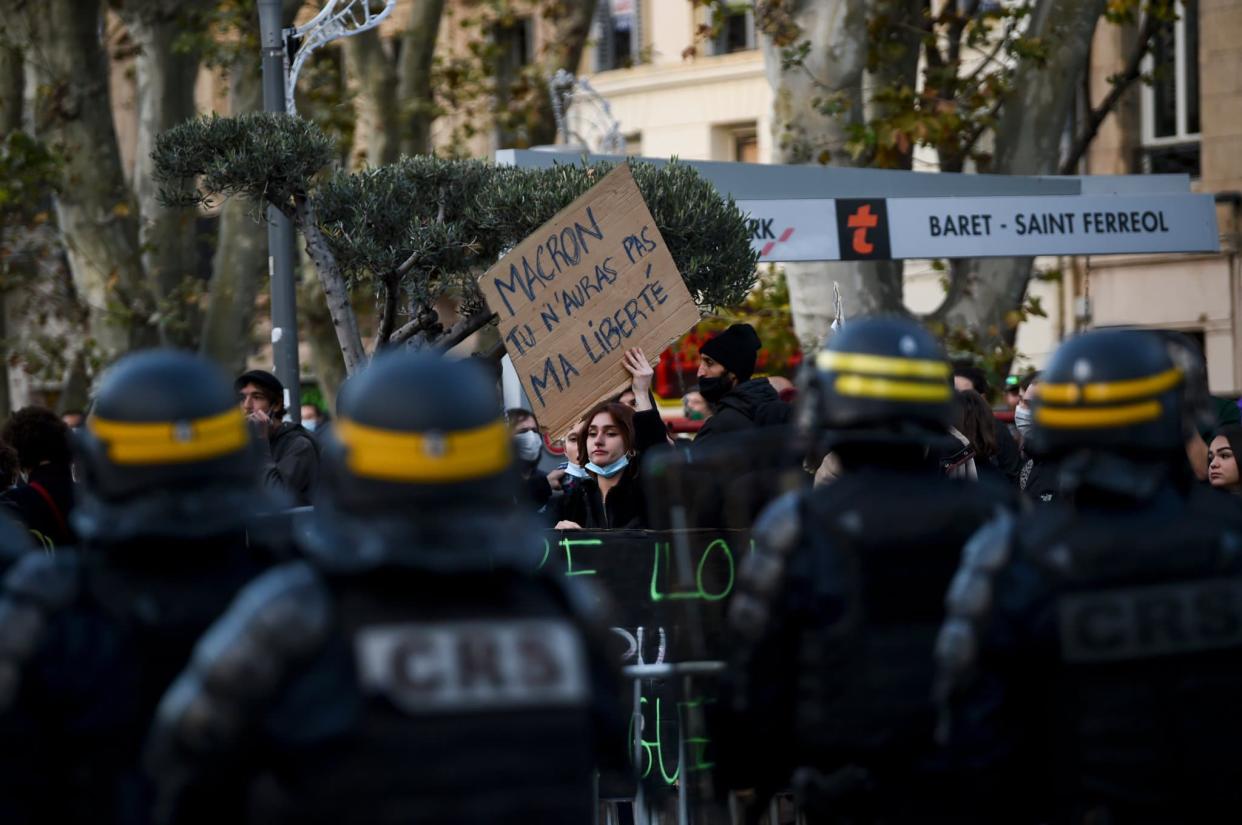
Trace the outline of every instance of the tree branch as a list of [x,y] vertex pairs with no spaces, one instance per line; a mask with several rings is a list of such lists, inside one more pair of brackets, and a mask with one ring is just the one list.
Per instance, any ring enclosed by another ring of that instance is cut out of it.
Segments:
[[381,313],[381,317],[375,340],[375,352],[387,345],[395,327],[400,293],[400,278],[393,273],[388,273],[383,279],[385,293]]
[[488,324],[496,317],[495,313],[483,311],[463,319],[456,324],[441,338],[435,342],[436,349],[441,352],[446,352]]
[[295,221],[305,240],[307,252],[318,274],[345,363],[347,373],[352,374],[365,364],[366,357],[353,308],[350,304],[347,289],[336,260],[326,239],[319,228],[316,216],[308,198],[298,195],[295,199]]
[[1071,148],[1061,163],[1059,173],[1065,175],[1074,174],[1080,162],[1103,123],[1112,112],[1120,99],[1133,83],[1141,77],[1142,61],[1150,50],[1154,37],[1166,23],[1158,19],[1158,15],[1148,14],[1124,70],[1112,79],[1112,88],[1098,106],[1091,110],[1081,132],[1077,135]]
[[422,305],[415,311],[415,318],[394,332],[389,339],[389,345],[395,345],[402,344],[419,334],[433,329],[440,324],[438,314],[433,308]]

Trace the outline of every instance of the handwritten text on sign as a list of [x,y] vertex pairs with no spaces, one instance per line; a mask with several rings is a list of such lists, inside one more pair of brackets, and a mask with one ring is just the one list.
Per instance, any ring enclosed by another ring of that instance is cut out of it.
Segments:
[[555,436],[564,433],[591,405],[620,391],[631,380],[621,363],[623,350],[640,346],[651,359],[699,320],[698,312],[627,166],[622,164],[535,232],[480,278],[479,287],[499,319],[499,332],[540,422]]

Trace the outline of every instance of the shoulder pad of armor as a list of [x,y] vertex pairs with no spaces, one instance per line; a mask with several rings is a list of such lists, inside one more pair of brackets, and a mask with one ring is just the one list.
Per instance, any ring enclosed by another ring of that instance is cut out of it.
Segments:
[[332,596],[314,569],[306,562],[294,562],[272,569],[246,586],[226,613],[208,631],[195,647],[189,666],[167,692],[156,715],[157,740],[169,736],[181,746],[200,752],[222,749],[239,734],[247,712],[271,698],[290,669],[316,652],[328,637],[334,614]]
[[797,545],[801,535],[801,495],[797,492],[789,492],[780,496],[768,505],[758,517],[752,529],[752,534],[759,552],[788,556]]
[[75,600],[79,590],[77,557],[68,552],[54,555],[31,553],[22,557],[8,573],[0,590],[0,711],[8,708],[16,699],[23,669],[42,644],[53,616]]
[[35,602],[49,612],[62,610],[76,599],[79,591],[80,577],[79,560],[75,552],[62,551],[54,554],[40,553],[27,553],[17,560],[4,578],[2,589],[6,598]]
[[570,612],[574,617],[592,630],[601,631],[608,627],[608,618],[614,613],[612,599],[603,588],[590,582],[581,580],[581,577],[570,579],[566,577],[548,577],[555,583],[562,595]]
[[940,722],[938,737],[943,737],[948,728],[952,696],[973,679],[979,652],[979,640],[983,626],[994,604],[995,577],[1012,559],[1015,553],[1016,523],[1013,514],[999,507],[996,516],[978,530],[967,542],[963,550],[960,565],[945,595],[946,618],[939,632],[934,649],[936,672],[934,692],[939,708]]

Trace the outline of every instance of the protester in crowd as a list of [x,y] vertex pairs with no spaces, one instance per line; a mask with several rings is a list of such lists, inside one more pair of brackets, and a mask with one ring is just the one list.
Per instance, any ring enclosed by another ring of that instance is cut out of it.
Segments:
[[[993,432],[992,437],[995,446],[988,456],[979,458],[998,469],[1014,484],[1018,483],[1024,462],[1018,442],[1008,423],[1001,421],[992,415],[987,404],[992,390],[982,369],[967,361],[954,361],[954,388],[959,391],[972,390],[980,396],[989,412],[988,421]],[[971,441],[977,452],[979,446],[972,437]]]
[[1235,595],[1242,591],[1242,508],[1195,483],[1185,459],[1184,381],[1158,338],[1140,330],[1098,330],[1069,339],[1053,354],[1034,402],[1028,448],[1060,462],[1065,496],[1047,507],[994,520],[971,539],[947,597],[948,615],[936,648],[944,757],[970,784],[975,822],[1208,822],[1237,817],[1242,769],[1234,751],[1242,733],[1242,718],[1234,712],[1242,682]]
[[632,408],[633,409],[637,409],[637,403],[636,396],[632,388],[627,388],[618,395],[616,402]]
[[683,397],[683,409],[685,417],[691,420],[703,421],[711,417],[714,413],[712,407],[707,402],[696,385],[688,390]]
[[707,419],[695,438],[696,446],[727,433],[734,433],[758,427],[785,424],[790,416],[790,406],[782,401],[767,378],[751,379],[761,343],[754,329],[748,324],[734,324],[705,343],[700,349],[700,364],[698,369],[699,393],[714,408],[714,415]]
[[85,415],[83,411],[76,409],[71,409],[61,413],[61,419],[70,430],[75,430],[81,427],[85,421]]
[[515,457],[515,466],[527,499],[539,509],[544,508],[560,488],[566,470],[557,468],[548,473],[541,472],[540,467],[544,449],[544,440],[541,428],[534,414],[525,408],[516,407],[506,410],[505,415]]
[[1021,398],[1020,378],[1016,376],[1009,376],[1006,381],[1004,392],[1004,397],[1005,407],[1012,412],[1019,405]]
[[1220,428],[1209,446],[1208,459],[1208,479],[1212,486],[1242,497],[1242,480],[1239,475],[1239,469],[1237,461],[1238,450],[1242,447],[1242,426],[1232,424]]
[[953,417],[950,367],[935,339],[908,319],[881,317],[851,320],[816,358],[814,378],[802,395],[817,402],[809,413],[822,448],[829,450],[841,472],[833,482],[781,497],[754,524],[755,551],[745,556],[729,610],[730,648],[736,652],[724,682],[713,733],[721,779],[728,788],[756,788],[755,800],[761,807],[773,792],[793,785],[803,816],[810,822],[939,822],[954,804],[969,806],[969,794],[936,769],[931,725],[932,645],[943,615],[943,598],[967,536],[1009,502],[1009,488],[956,482],[943,477],[935,457]]
[[977,467],[982,468],[984,464],[995,470],[1000,470],[997,440],[998,432],[1005,432],[1004,426],[997,428],[998,423],[984,397],[973,389],[958,389],[956,394],[958,415],[955,428],[968,439],[973,451]]
[[301,420],[303,428],[312,434],[318,443],[322,443],[330,428],[331,422],[331,417],[327,410],[314,403],[302,403],[301,408]]
[[261,476],[268,487],[286,493],[296,506],[311,505],[318,478],[318,445],[308,431],[299,425],[281,420],[285,414],[284,387],[275,375],[262,370],[252,370],[239,376],[234,384],[242,409],[246,415],[261,452]]
[[76,538],[70,521],[76,496],[70,456],[69,427],[52,411],[42,407],[30,406],[13,413],[0,432],[0,440],[16,451],[23,481],[0,494],[0,503],[8,507],[31,532],[39,543],[48,548],[70,545]]
[[7,444],[0,442],[0,493],[4,492],[17,485],[20,481],[20,460],[16,450]]
[[1024,440],[1031,427],[1032,413],[1031,403],[1036,395],[1040,378],[1040,373],[1036,371],[1028,374],[1019,382],[1019,396],[1017,405],[1014,409],[1014,423],[1019,435],[1019,446],[1022,446]]
[[154,727],[148,762],[158,781],[157,823],[388,823],[581,825],[593,819],[595,770],[618,771],[627,763],[620,689],[604,651],[608,631],[589,585],[540,564],[545,542],[513,495],[512,441],[491,379],[476,365],[399,349],[379,354],[342,392],[333,440],[324,447],[324,494],[298,540],[304,560],[276,568],[248,587],[197,647],[191,666],[168,691]]
[[583,418],[577,462],[589,475],[562,504],[557,529],[638,529],[647,527],[649,523],[644,492],[639,475],[642,456],[648,450],[667,441],[667,432],[658,412],[651,403],[648,391],[654,373],[642,351],[632,348],[623,355],[623,365],[632,374],[638,410],[616,402],[604,402],[591,409]]
[[148,350],[125,357],[104,374],[89,423],[73,444],[82,482],[72,518],[80,546],[26,555],[14,564],[0,586],[0,732],[0,822],[10,825],[34,823],[136,825],[149,822],[150,789],[139,764],[139,753],[159,697],[185,663],[195,642],[245,582],[266,564],[246,526],[262,500],[251,439],[228,378],[203,358],[169,350]]

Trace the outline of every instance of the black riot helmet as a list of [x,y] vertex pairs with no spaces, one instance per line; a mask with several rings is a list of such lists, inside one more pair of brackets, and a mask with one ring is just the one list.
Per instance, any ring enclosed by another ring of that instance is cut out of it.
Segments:
[[82,497],[72,516],[77,533],[85,540],[122,541],[140,536],[201,537],[237,530],[254,508],[257,471],[249,431],[228,377],[209,361],[189,353],[162,349],[139,352],[121,359],[103,375],[90,417],[74,443]]
[[1164,457],[1184,451],[1183,400],[1184,376],[1159,337],[1141,330],[1100,330],[1077,335],[1059,346],[1042,376],[1033,405],[1033,425],[1028,441],[1031,450],[1040,455],[1054,456],[1082,450],[1121,453],[1133,458]]
[[933,444],[943,440],[952,421],[951,367],[936,339],[916,322],[896,316],[877,316],[849,321],[817,355],[804,394],[808,407],[803,411],[807,424],[828,434],[828,443],[879,442],[894,444]]
[[[364,371],[352,377],[338,398],[338,416],[322,450],[321,487],[333,508],[352,514],[430,516],[433,508],[451,509],[511,506],[515,489],[511,468],[510,438],[494,384],[477,364],[407,351],[382,352]],[[417,504],[418,514],[409,509]]]

